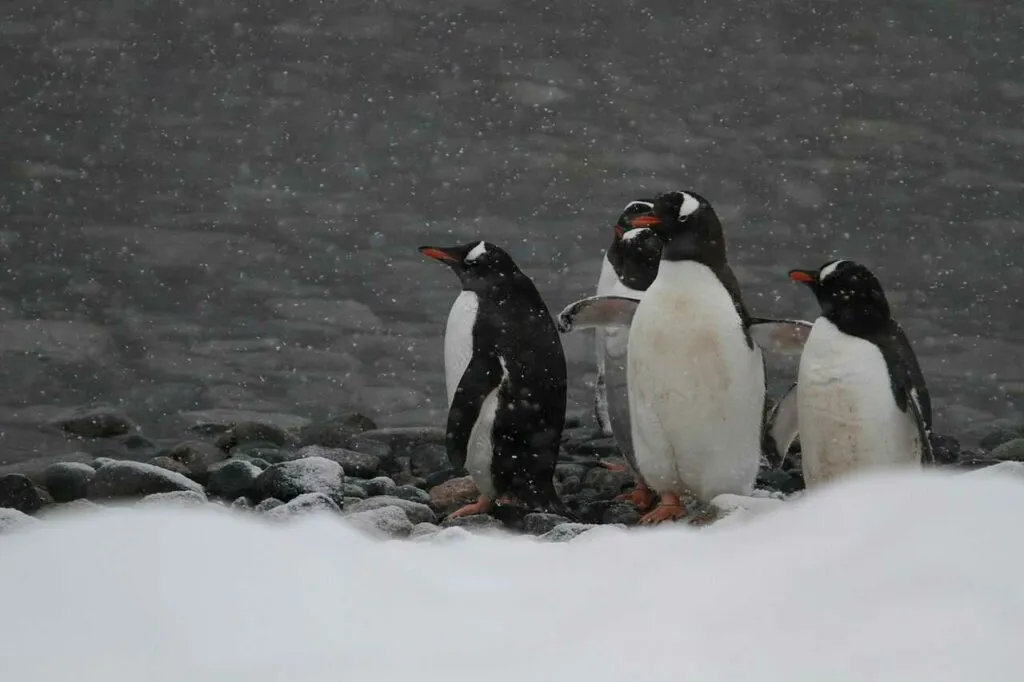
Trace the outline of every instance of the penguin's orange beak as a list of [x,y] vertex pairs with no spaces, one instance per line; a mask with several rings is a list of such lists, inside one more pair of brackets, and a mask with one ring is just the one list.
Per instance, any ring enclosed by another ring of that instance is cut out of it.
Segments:
[[657,216],[649,215],[642,215],[631,219],[630,222],[633,228],[650,227],[655,227],[661,224],[662,221]]
[[446,263],[456,263],[460,260],[455,256],[440,248],[424,246],[419,248],[419,251],[424,255],[433,259]]
[[810,272],[803,270],[791,270],[789,273],[789,278],[793,281],[807,284],[811,284],[817,281],[816,273]]

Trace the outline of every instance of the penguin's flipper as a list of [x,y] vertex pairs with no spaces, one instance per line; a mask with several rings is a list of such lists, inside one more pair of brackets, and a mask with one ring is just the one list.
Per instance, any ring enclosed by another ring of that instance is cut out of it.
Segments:
[[930,437],[930,429],[927,423],[916,392],[914,389],[908,392],[907,401],[910,414],[914,420],[917,429],[920,442],[921,456],[921,464],[928,465],[935,465],[935,459]]
[[501,384],[503,373],[499,358],[494,353],[477,351],[470,360],[454,394],[448,416],[446,430],[446,450],[451,466],[456,469],[464,468],[466,462],[470,437],[486,397]]
[[798,407],[796,385],[794,382],[769,412],[766,418],[766,448],[771,459],[769,463],[778,469],[784,463],[789,450],[798,435]]
[[612,327],[629,327],[640,300],[632,298],[619,296],[594,296],[579,300],[565,307],[558,315],[557,324],[560,332],[565,333],[575,330],[591,328]]
[[812,323],[800,320],[773,319],[767,318],[751,318],[748,328],[752,339],[765,350],[782,354],[793,354],[801,352],[813,326]]

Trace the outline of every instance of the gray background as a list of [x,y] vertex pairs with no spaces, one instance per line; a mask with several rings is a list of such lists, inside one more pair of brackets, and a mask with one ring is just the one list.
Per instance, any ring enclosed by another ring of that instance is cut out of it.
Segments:
[[[444,412],[441,333],[458,285],[449,271],[417,254],[418,244],[450,244],[485,238],[506,248],[535,280],[553,311],[592,291],[614,218],[630,198],[660,190],[690,188],[710,198],[726,223],[730,254],[754,314],[813,316],[817,307],[808,292],[785,279],[790,267],[814,267],[835,256],[857,258],[877,270],[921,358],[936,404],[936,429],[969,438],[999,420],[1024,421],[1024,314],[1021,310],[1024,185],[1024,13],[1021,3],[952,0],[831,2],[431,2],[185,2],[5,0],[0,24],[0,462],[74,447],[36,428],[61,408],[95,402],[120,405],[154,437],[180,435],[182,410],[240,408],[319,416],[359,409],[385,424],[441,424]],[[573,411],[590,408],[590,334],[567,336]]]

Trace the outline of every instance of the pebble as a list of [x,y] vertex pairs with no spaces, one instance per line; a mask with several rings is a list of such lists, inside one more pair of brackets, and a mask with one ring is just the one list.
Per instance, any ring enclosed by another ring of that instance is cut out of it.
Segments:
[[397,487],[393,480],[385,476],[378,476],[365,482],[364,487],[366,493],[369,497],[384,495],[390,495]]
[[206,485],[208,494],[225,499],[233,499],[249,494],[262,471],[259,467],[248,461],[233,458],[213,465],[209,471]]
[[440,444],[432,443],[420,443],[408,451],[410,471],[413,475],[425,477],[446,470],[450,466],[445,446]]
[[437,525],[430,523],[420,523],[414,525],[409,535],[410,539],[414,539],[433,536],[441,530]]
[[605,510],[601,517],[602,523],[609,524],[620,524],[628,526],[636,525],[639,521],[642,515],[633,503],[622,501],[617,502],[611,502]]
[[394,537],[408,537],[413,529],[413,525],[405,511],[395,506],[386,506],[367,510],[346,515],[346,520],[356,527],[375,535]]
[[334,461],[340,464],[344,470],[346,475],[362,478],[371,478],[377,475],[380,469],[380,458],[374,455],[343,448],[329,448],[318,445],[311,445],[301,448],[296,454],[296,458],[320,457]]
[[253,423],[266,425],[284,431],[298,430],[312,422],[309,418],[283,413],[273,413],[243,410],[221,409],[206,410],[185,412],[179,414],[179,418],[186,424],[188,429],[194,432],[205,434],[216,434],[223,433],[241,424]]
[[403,450],[407,451],[422,443],[431,443],[444,445],[446,437],[446,432],[444,428],[431,426],[417,426],[415,427],[396,427],[367,430],[361,434],[363,438],[381,441],[387,443],[395,450]]
[[268,516],[274,518],[286,518],[310,513],[327,512],[340,513],[341,508],[331,497],[319,492],[303,493],[285,503],[274,507],[267,512]]
[[477,499],[479,492],[477,487],[470,476],[466,476],[459,478],[453,479],[434,487],[429,490],[429,495],[432,505],[442,513],[449,513]]
[[606,437],[581,441],[571,439],[566,441],[563,446],[567,453],[590,455],[601,458],[619,457],[623,456],[620,449],[614,438]]
[[[149,460],[150,464],[159,468],[179,474],[183,476],[187,476],[189,472],[188,467],[181,462],[166,455],[158,455]],[[119,460],[108,460],[111,461],[121,461]]]
[[200,441],[185,441],[174,446],[167,454],[170,459],[180,462],[185,468],[185,474],[201,483],[205,483],[211,466],[226,459],[227,455],[224,451],[208,443]]
[[29,526],[38,522],[38,520],[17,509],[11,508],[0,507],[0,534]]
[[634,484],[632,475],[627,471],[613,471],[596,465],[588,471],[583,483],[584,488],[592,489],[600,499],[610,499],[621,493]]
[[402,485],[396,487],[390,494],[401,499],[424,504],[431,504],[431,495],[424,490],[412,485]]
[[76,409],[58,418],[55,422],[55,426],[68,434],[84,438],[105,438],[123,435],[138,430],[136,424],[121,411],[109,406],[92,406]]
[[506,526],[499,520],[487,514],[475,514],[467,516],[445,518],[440,525],[444,529],[452,529],[457,528],[469,531],[493,531],[497,530],[504,531]]
[[383,460],[390,459],[393,454],[393,449],[388,442],[377,439],[367,437],[362,434],[359,434],[352,437],[346,447],[362,453],[374,455]]
[[538,538],[543,541],[554,542],[566,542],[571,540],[588,531],[598,527],[598,525],[568,522],[559,524]]
[[347,511],[357,513],[389,506],[394,506],[402,509],[413,524],[425,522],[436,523],[437,517],[433,510],[427,505],[402,499],[392,496],[376,496],[359,502],[353,505]]
[[256,442],[263,442],[282,447],[294,442],[285,429],[274,423],[255,421],[243,421],[232,425],[216,439],[215,446],[226,452],[242,444]]
[[87,497],[92,500],[127,497],[140,497],[154,493],[187,490],[204,493],[202,486],[183,475],[150,464],[128,461],[107,461],[97,469],[88,486]]
[[293,460],[297,458],[295,452],[264,441],[257,441],[250,443],[244,444],[231,449],[230,454],[232,458],[244,458],[258,464],[263,462],[263,468],[267,468],[272,464]]
[[990,451],[989,455],[991,458],[1004,461],[1008,460],[1017,461],[1024,461],[1024,438],[1018,437],[1016,439],[1004,442]]
[[188,490],[186,491],[177,491],[151,494],[144,497],[136,503],[142,505],[192,507],[201,505],[205,505],[208,501],[206,495],[200,492]]
[[95,469],[90,465],[79,462],[60,462],[49,465],[43,472],[43,484],[56,502],[68,502],[86,497],[88,490],[88,485],[95,473]]
[[524,515],[524,529],[526,533],[533,535],[542,535],[552,530],[559,525],[570,522],[569,520],[559,515],[549,513],[535,512]]
[[253,507],[252,501],[248,497],[242,496],[234,500],[230,505],[232,509],[239,510],[251,510]]
[[0,476],[0,508],[11,508],[27,514],[34,514],[48,504],[52,504],[53,500],[49,493],[35,485],[26,475],[13,473]]
[[937,465],[953,464],[959,460],[961,455],[961,446],[959,441],[955,437],[933,433],[930,437],[934,458]]
[[253,486],[253,500],[260,500],[271,497],[287,502],[301,495],[309,493],[320,493],[326,495],[339,506],[344,504],[344,490],[345,476],[341,464],[321,457],[308,458],[274,464],[259,475]]
[[343,487],[344,496],[346,500],[351,499],[358,499],[356,500],[364,499],[368,496],[364,486],[351,482],[346,482]]
[[258,512],[268,512],[284,504],[282,501],[275,498],[266,498],[255,506],[254,510]]
[[70,513],[79,513],[83,511],[96,510],[102,506],[83,498],[68,502],[49,505],[38,512],[38,517],[48,517],[56,515],[64,515]]
[[979,442],[979,447],[986,451],[992,451],[1005,443],[1022,438],[1022,433],[1015,429],[1008,427],[999,427],[989,432],[982,437]]

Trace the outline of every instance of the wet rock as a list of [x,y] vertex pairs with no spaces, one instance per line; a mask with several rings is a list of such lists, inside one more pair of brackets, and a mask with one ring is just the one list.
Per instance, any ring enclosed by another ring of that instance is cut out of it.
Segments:
[[583,483],[583,487],[593,490],[600,499],[610,499],[621,493],[628,488],[632,487],[634,483],[632,475],[628,471],[622,472],[609,470],[603,467],[595,466],[588,471]]
[[184,465],[186,475],[201,483],[205,483],[211,466],[226,459],[227,455],[224,451],[208,443],[197,441],[186,441],[176,445],[167,453],[167,457]]
[[479,492],[471,477],[464,477],[450,480],[429,490],[429,495],[433,506],[443,514],[449,513],[477,499]]
[[552,530],[557,526],[562,524],[569,523],[568,519],[556,514],[535,512],[527,514],[524,518],[524,529],[526,533],[533,535],[542,535]]
[[423,488],[428,490],[454,479],[463,477],[467,475],[467,471],[464,469],[444,469],[428,476],[423,479]]
[[[303,446],[310,445],[317,445],[335,448],[349,448],[363,451],[352,445],[353,438],[364,431],[376,429],[376,425],[371,419],[360,414],[353,414],[343,419],[337,419],[324,422],[315,422],[307,425],[300,429],[297,435],[299,444]],[[368,454],[379,454],[374,451]]]
[[636,506],[629,502],[612,502],[607,507],[602,515],[601,520],[603,524],[621,524],[627,526],[632,526],[638,523],[642,515],[636,507]]
[[350,499],[355,499],[357,500],[366,499],[367,493],[363,486],[350,482],[346,482],[343,488],[346,502]]
[[390,496],[379,496],[363,500],[353,505],[347,511],[353,513],[357,513],[389,506],[393,506],[402,509],[413,524],[425,522],[435,523],[437,519],[433,510],[427,505]]
[[144,497],[136,503],[137,505],[154,506],[191,507],[203,505],[207,504],[207,496],[201,492],[193,491],[177,491],[151,494]]
[[342,448],[328,448],[316,445],[302,447],[297,453],[297,458],[320,457],[334,461],[340,464],[347,475],[362,478],[372,478],[378,474],[380,467],[380,459],[373,455]]
[[267,516],[278,519],[283,519],[313,513],[321,513],[325,512],[340,513],[342,508],[329,496],[319,492],[303,493],[288,502],[274,507],[267,512]]
[[[956,462],[960,459],[961,453],[961,446],[959,441],[955,438],[951,436],[932,433],[930,439],[936,465],[942,465],[951,464]],[[790,492],[782,490],[781,492]]]
[[430,504],[431,500],[431,496],[423,489],[410,485],[402,485],[396,487],[390,494],[398,498],[422,504]]
[[198,433],[209,434],[216,434],[223,433],[240,424],[249,423],[255,423],[264,424],[286,432],[291,431],[296,431],[311,423],[310,419],[290,414],[226,409],[212,409],[208,410],[184,412],[178,415],[188,429]]
[[68,502],[82,498],[87,495],[89,482],[95,474],[95,469],[87,464],[80,462],[60,462],[49,465],[43,473],[43,484],[56,502]]
[[434,535],[440,531],[439,527],[430,523],[420,523],[414,525],[409,535],[410,539],[413,539],[429,537]]
[[260,474],[253,486],[253,500],[261,500],[271,497],[287,502],[301,495],[309,493],[320,493],[327,496],[340,507],[344,504],[344,489],[345,477],[343,469],[337,462],[320,457],[310,457],[292,461],[275,464]]
[[7,508],[14,509],[27,514],[34,514],[48,504],[52,504],[53,500],[46,491],[36,486],[27,476],[20,474],[7,474],[0,476],[0,508]]
[[130,433],[116,439],[124,447],[125,451],[131,453],[136,456],[140,453],[144,453],[148,451],[155,451],[157,447],[156,443],[142,435],[137,433]]
[[265,441],[256,441],[236,446],[230,450],[230,456],[236,458],[245,458],[258,464],[256,460],[264,462],[264,468],[269,465],[297,459],[297,455],[295,451],[282,448]]
[[365,431],[360,435],[364,438],[384,442],[390,445],[393,450],[408,451],[417,446],[424,443],[430,443],[444,445],[446,433],[444,428],[428,426],[420,427],[399,427],[383,428]]
[[24,529],[39,522],[38,519],[32,517],[17,509],[11,508],[0,507],[0,534],[13,531]]
[[420,443],[408,451],[408,455],[410,471],[413,475],[424,477],[449,468],[449,463],[445,446],[440,444],[432,443]]
[[255,506],[254,510],[258,512],[268,512],[284,504],[282,501],[275,498],[266,498]]
[[248,461],[237,459],[230,459],[213,465],[209,472],[207,480],[208,494],[225,499],[233,499],[250,493],[257,479],[262,472],[260,468]]
[[369,480],[363,485],[367,496],[391,495],[397,487],[393,480],[385,476],[379,476]]
[[137,426],[125,413],[110,406],[91,406],[74,410],[55,420],[55,425],[67,434],[87,438],[102,438],[118,436],[137,430]]
[[269,444],[278,447],[283,447],[293,442],[286,430],[277,425],[272,423],[253,421],[248,421],[233,424],[215,440],[216,447],[226,452],[230,452],[234,448],[240,445],[257,442]]
[[185,491],[204,492],[202,486],[181,474],[173,472],[151,464],[128,461],[109,461],[100,466],[89,483],[87,497],[94,500],[133,497],[138,497],[161,492]]
[[1002,443],[993,449],[989,454],[990,458],[1003,461],[1019,461],[1024,462],[1024,438],[1019,438]]
[[556,526],[546,533],[541,536],[539,540],[551,542],[566,542],[571,540],[588,531],[598,527],[597,525],[580,523],[563,523]]
[[487,514],[475,514],[467,516],[445,518],[440,525],[443,529],[454,528],[460,528],[469,531],[505,531],[505,525],[499,520]]
[[[189,471],[187,466],[181,462],[166,455],[159,455],[149,460],[151,465],[188,477]],[[119,461],[117,460],[108,460],[111,461]]]
[[979,441],[979,447],[986,451],[991,451],[1008,442],[1022,438],[1022,434],[1018,430],[1008,427],[998,427],[985,434]]
[[349,523],[363,531],[379,536],[396,537],[408,537],[413,530],[413,526],[405,511],[395,506],[387,506],[375,509],[371,509],[347,515],[346,519]]

